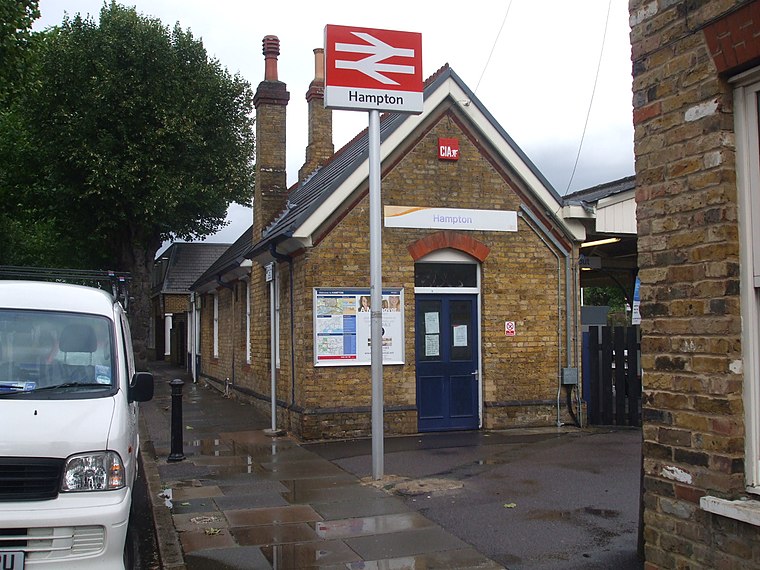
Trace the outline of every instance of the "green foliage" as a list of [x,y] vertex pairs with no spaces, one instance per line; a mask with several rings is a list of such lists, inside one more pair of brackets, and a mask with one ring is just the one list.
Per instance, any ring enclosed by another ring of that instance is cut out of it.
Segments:
[[26,59],[31,38],[31,30],[32,24],[40,15],[38,4],[38,0],[1,0],[0,5],[0,101],[4,100],[24,78],[27,67]]
[[612,311],[624,310],[626,305],[626,300],[623,291],[618,287],[587,287],[583,289],[583,295],[584,305],[591,306],[609,306]]
[[[249,203],[252,195],[254,141],[252,92],[249,84],[238,75],[231,76],[216,60],[209,58],[202,42],[178,26],[169,29],[159,21],[113,2],[102,7],[98,23],[78,15],[30,38],[33,57],[26,60],[25,79],[15,96],[0,106],[0,263],[129,271],[133,273],[134,310],[141,315],[132,332],[139,337],[147,332],[150,269],[156,252],[164,239],[192,239],[212,234],[223,225],[229,202]],[[36,15],[36,1],[21,2],[29,19]],[[17,44],[24,43],[29,34],[20,33]],[[6,18],[5,5],[0,17]]]
[[621,326],[629,324],[629,317],[626,308],[627,303],[624,293],[620,287],[609,287],[585,287],[583,290],[583,301],[585,306],[607,306],[611,308],[608,314],[608,324]]
[[248,84],[238,76],[230,76],[216,60],[210,60],[201,42],[188,31],[164,27],[159,20],[139,15],[135,10],[112,3],[101,10],[99,24],[78,15],[46,33],[39,52],[39,88],[31,92],[25,108],[36,147],[45,160],[43,165],[44,183],[36,185],[41,204],[75,222],[87,249],[109,249],[109,257],[122,257],[124,246],[157,248],[162,240],[178,237],[188,239],[211,234],[222,225],[230,201],[244,202],[251,197],[253,165],[252,93]]

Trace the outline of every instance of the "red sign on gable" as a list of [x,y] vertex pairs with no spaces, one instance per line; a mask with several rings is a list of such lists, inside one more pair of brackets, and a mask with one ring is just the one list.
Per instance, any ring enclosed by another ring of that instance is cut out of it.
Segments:
[[460,154],[458,138],[438,138],[438,158],[442,160],[450,160],[455,161],[459,160]]
[[331,108],[407,112],[418,113],[422,111],[423,97],[421,34],[417,33],[331,25],[325,27],[325,106]]

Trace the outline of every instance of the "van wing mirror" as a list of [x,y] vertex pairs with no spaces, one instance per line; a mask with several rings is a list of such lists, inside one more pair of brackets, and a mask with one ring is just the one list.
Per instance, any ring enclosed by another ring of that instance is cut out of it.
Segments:
[[133,377],[128,389],[128,398],[130,402],[143,402],[151,400],[153,398],[154,390],[154,382],[153,375],[149,372],[136,372]]

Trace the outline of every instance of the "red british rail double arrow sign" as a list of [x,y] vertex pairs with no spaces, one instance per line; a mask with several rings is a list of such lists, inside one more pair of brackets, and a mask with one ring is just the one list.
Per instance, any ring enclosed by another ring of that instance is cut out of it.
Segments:
[[423,106],[422,56],[421,34],[417,33],[331,25],[325,27],[325,106],[330,108],[356,110],[373,110],[418,113],[422,112]]

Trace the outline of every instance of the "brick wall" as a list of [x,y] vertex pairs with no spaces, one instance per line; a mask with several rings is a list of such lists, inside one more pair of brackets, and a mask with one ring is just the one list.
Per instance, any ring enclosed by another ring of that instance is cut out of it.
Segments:
[[189,309],[189,294],[164,294],[164,307],[165,313],[186,313]]
[[[564,264],[558,273],[558,259],[521,217],[517,233],[467,232],[491,249],[482,267],[482,340],[486,427],[497,428],[519,425],[550,425],[556,421],[556,406],[558,346],[564,356],[565,334],[558,338],[558,319],[564,324]],[[370,433],[371,377],[370,366],[320,367],[313,366],[313,287],[369,287],[368,196],[355,196],[356,204],[317,245],[293,259],[295,323],[294,329],[296,381],[293,393],[290,352],[289,267],[280,263],[281,293],[281,367],[278,385],[278,399],[293,406],[289,426],[303,438],[348,437]],[[382,192],[384,204],[518,210],[527,200],[466,135],[452,116],[446,115],[408,149],[384,175]],[[387,433],[416,433],[416,403],[414,305],[414,261],[407,247],[434,232],[423,229],[383,229],[383,287],[403,287],[405,295],[405,319],[406,365],[384,366],[385,404],[391,411],[385,415]],[[268,296],[264,294],[254,303],[258,308],[254,345],[266,350],[256,371],[263,373],[268,363]],[[437,160],[437,137],[459,137],[462,157],[457,163]],[[516,337],[504,336],[504,320],[515,320],[518,333]]]
[[[494,429],[531,425],[554,425],[557,417],[556,400],[559,365],[567,366],[565,327],[565,258],[555,255],[528,218],[519,217],[517,232],[466,232],[478,255],[486,255],[481,267],[481,345],[485,427]],[[277,372],[278,426],[306,439],[348,437],[370,434],[371,374],[370,366],[314,367],[313,289],[317,287],[369,287],[368,197],[365,186],[347,201],[351,206],[329,231],[318,237],[314,246],[294,256],[292,264],[280,261],[275,268],[280,284],[280,366]],[[384,163],[383,204],[461,208],[519,210],[522,204],[540,217],[543,210],[490,153],[467,134],[457,113],[452,110],[430,120],[426,129],[408,140],[407,145]],[[202,376],[220,387],[228,377],[237,389],[234,394],[268,413],[270,406],[270,293],[264,269],[254,262],[251,274],[251,364],[245,363],[245,298],[219,288],[219,359],[212,357],[213,299],[204,295],[202,322]],[[389,435],[417,432],[416,398],[414,260],[410,247],[436,232],[420,229],[383,228],[383,286],[404,288],[406,364],[384,366],[385,424]],[[461,159],[455,162],[437,160],[438,137],[460,139]],[[511,338],[504,335],[504,321],[516,321],[517,335]],[[267,137],[270,125],[256,121]],[[563,402],[562,419],[569,422]]]
[[715,30],[716,20],[739,6],[736,1],[680,2],[631,0],[630,4],[632,52],[639,262],[641,282],[644,468],[644,531],[646,568],[760,568],[757,528],[700,510],[699,498],[706,494],[735,498],[744,493],[744,436],[741,365],[742,352],[739,288],[739,255],[732,91],[725,76],[720,76],[707,39]]

